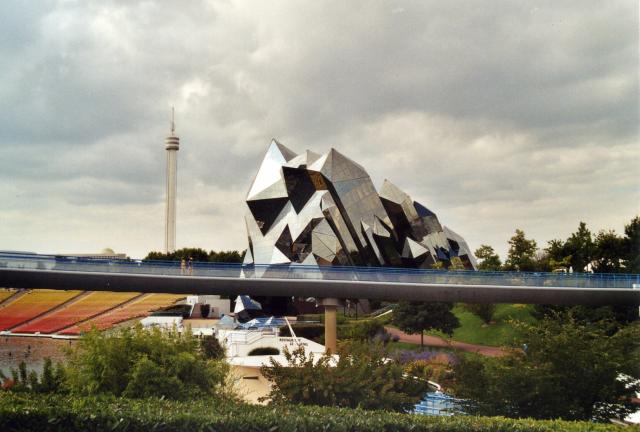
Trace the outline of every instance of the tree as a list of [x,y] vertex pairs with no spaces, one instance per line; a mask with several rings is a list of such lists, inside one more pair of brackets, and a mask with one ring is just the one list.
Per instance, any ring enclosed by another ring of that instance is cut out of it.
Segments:
[[537,245],[535,240],[526,239],[524,231],[516,229],[515,234],[509,241],[510,246],[505,264],[505,270],[526,271],[535,271],[535,261]]
[[565,317],[546,318],[535,325],[517,324],[522,333],[520,344],[526,344],[526,349],[512,349],[508,355],[496,358],[462,358],[455,367],[455,395],[468,401],[466,411],[473,414],[493,416],[500,415],[517,418],[530,417],[541,419],[592,420],[607,421],[611,418],[621,418],[634,411],[631,400],[640,389],[640,383],[637,379],[637,365],[640,360],[640,325],[634,324],[622,329],[613,335],[609,335],[609,324],[605,322],[585,324]]
[[225,351],[223,347],[215,336],[205,336],[200,339],[200,343],[201,349],[204,355],[208,359],[224,359],[225,355]]
[[548,272],[552,270],[550,257],[546,250],[537,250],[534,256],[533,267],[533,271],[544,272]]
[[242,263],[245,255],[247,250],[245,250],[241,252],[235,251],[219,251],[221,252],[210,251],[208,257],[208,262],[233,263]]
[[475,252],[476,257],[481,260],[478,265],[478,269],[484,271],[499,271],[502,266],[501,260],[495,251],[491,246],[482,244]]
[[212,395],[226,392],[224,384],[229,367],[223,360],[208,360],[200,349],[198,341],[190,332],[179,333],[175,330],[163,331],[157,328],[146,330],[139,325],[132,328],[124,328],[109,336],[94,329],[83,336],[75,347],[69,350],[69,366],[66,370],[67,384],[71,391],[78,394],[91,395],[104,393],[116,396],[135,397],[162,396],[173,399],[186,399],[206,395]]
[[393,312],[393,323],[403,331],[410,334],[421,333],[421,346],[424,347],[424,331],[433,330],[439,330],[450,336],[453,334],[453,330],[459,326],[459,320],[452,312],[453,304],[446,302],[432,302],[400,301]]
[[625,226],[624,251],[625,258],[624,260],[625,272],[630,273],[640,273],[640,216],[636,216],[630,223]]
[[235,251],[221,251],[219,252],[213,251],[208,252],[201,248],[183,248],[169,253],[165,253],[153,251],[148,253],[144,260],[180,261],[183,260],[187,261],[190,259],[197,262],[213,262],[236,263],[242,263],[247,250],[241,252]]
[[495,312],[496,306],[495,304],[465,304],[464,307],[466,310],[472,313],[481,319],[484,323],[489,324]]
[[291,353],[285,349],[286,367],[272,359],[270,365],[261,368],[262,374],[273,383],[270,394],[263,400],[269,400],[272,404],[284,403],[402,411],[409,411],[428,389],[428,383],[404,373],[403,367],[395,361],[391,360],[381,344],[361,343],[343,343],[339,348],[337,361],[330,355],[325,354],[319,358],[314,358],[313,354],[307,355],[302,345]]
[[[478,265],[478,270],[483,271],[499,271],[502,267],[501,261],[498,255],[491,246],[482,244],[475,252],[476,257],[481,260]],[[495,304],[468,304],[464,306],[470,312],[481,318],[487,325],[491,320],[496,308]]]
[[532,315],[537,319],[541,320],[547,318],[560,318],[574,321],[584,325],[589,325],[600,322],[605,322],[609,324],[608,334],[613,334],[628,324],[639,320],[637,307],[633,305],[593,306],[582,305],[576,306],[567,306],[543,304],[544,305],[535,305]]
[[560,269],[568,271],[571,264],[571,256],[567,256],[566,251],[565,244],[562,240],[558,239],[554,239],[548,242],[548,247],[544,249],[548,258],[549,268],[551,271]]
[[591,233],[587,228],[585,223],[581,221],[579,224],[578,230],[569,237],[565,243],[564,247],[566,255],[570,256],[570,262],[574,271],[583,272],[587,266],[591,261],[594,250],[594,246]]
[[623,265],[625,258],[625,244],[624,239],[617,235],[612,229],[608,231],[600,231],[595,238],[593,258],[593,271],[600,273],[618,273],[623,271]]

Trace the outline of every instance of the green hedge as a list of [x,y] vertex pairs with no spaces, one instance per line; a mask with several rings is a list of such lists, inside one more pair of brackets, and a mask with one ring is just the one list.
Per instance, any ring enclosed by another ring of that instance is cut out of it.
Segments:
[[608,425],[578,422],[515,420],[502,418],[460,417],[430,417],[375,411],[295,406],[254,406],[212,399],[184,402],[150,399],[81,398],[68,396],[4,392],[0,391],[0,430],[4,432],[15,431],[137,431],[143,432],[162,431],[227,431],[231,432],[254,431],[290,432],[297,431],[372,431],[447,431],[451,432],[472,431],[516,431],[520,432],[537,431],[623,431],[629,429]]

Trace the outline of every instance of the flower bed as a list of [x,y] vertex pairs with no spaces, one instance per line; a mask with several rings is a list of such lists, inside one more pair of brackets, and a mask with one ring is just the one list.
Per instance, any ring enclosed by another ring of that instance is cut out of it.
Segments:
[[92,292],[63,308],[58,310],[53,313],[14,329],[12,331],[18,333],[52,333],[104,312],[134,298],[141,294],[127,292],[123,293],[111,292]]
[[0,309],[0,330],[8,330],[24,322],[34,318],[52,309],[61,305],[79,295],[81,291],[38,290],[33,290],[12,301]]
[[171,305],[185,296],[170,294],[150,294],[136,301],[127,304],[121,307],[117,308],[79,325],[70,327],[60,332],[60,334],[67,335],[77,335],[82,332],[90,330],[94,326],[100,329],[106,329],[118,323],[139,317],[145,316],[157,309]]

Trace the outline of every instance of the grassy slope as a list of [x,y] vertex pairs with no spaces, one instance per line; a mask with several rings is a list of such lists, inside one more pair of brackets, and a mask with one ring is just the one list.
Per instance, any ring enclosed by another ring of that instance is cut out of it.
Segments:
[[[498,304],[496,308],[492,323],[488,325],[483,323],[481,319],[464,309],[463,305],[456,305],[454,312],[460,322],[460,327],[455,330],[452,339],[458,341],[482,345],[495,346],[507,345],[513,340],[516,334],[512,324],[508,321],[517,320],[531,323],[536,320],[530,315],[534,307],[530,305],[512,304]],[[442,334],[435,332],[433,334],[442,336]]]

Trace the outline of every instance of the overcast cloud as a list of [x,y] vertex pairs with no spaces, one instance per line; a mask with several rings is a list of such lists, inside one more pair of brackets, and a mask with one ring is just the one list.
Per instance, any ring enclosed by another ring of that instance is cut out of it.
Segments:
[[291,1],[285,2],[193,1],[189,2],[139,1],[6,1],[0,4],[0,248],[44,252],[96,252],[107,246],[138,258],[163,247],[165,161],[164,138],[168,134],[170,106],[175,105],[180,139],[177,245],[218,249],[245,249],[244,197],[272,136],[296,151],[337,149],[366,167],[378,188],[386,177],[438,214],[442,222],[463,235],[474,249],[483,243],[493,245],[503,256],[514,228],[522,228],[543,247],[550,238],[566,238],[582,219],[593,229],[622,229],[640,210],[640,167],[638,79],[638,2],[628,1],[448,1]]

